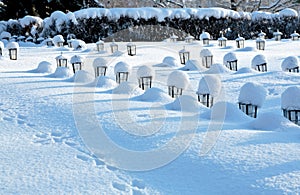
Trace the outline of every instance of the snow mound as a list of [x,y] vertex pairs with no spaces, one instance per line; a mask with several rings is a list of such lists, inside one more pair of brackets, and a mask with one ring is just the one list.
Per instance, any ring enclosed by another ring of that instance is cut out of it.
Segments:
[[294,124],[281,115],[275,114],[270,112],[268,113],[263,113],[259,115],[258,116],[257,118],[250,123],[251,127],[257,130],[268,130],[272,131],[277,130],[282,130],[287,128],[292,125]]
[[299,110],[300,108],[300,100],[299,102],[300,96],[300,88],[296,86],[293,86],[288,88],[282,93],[281,98],[281,106],[283,109],[292,110]]
[[35,71],[39,73],[51,73],[55,72],[55,66],[50,63],[51,62],[45,61],[41,61],[43,62],[40,62],[36,70]]
[[231,72],[228,68],[219,63],[214,63],[216,64],[212,64],[209,70],[205,71],[206,74],[218,74],[227,73]]
[[242,123],[247,122],[251,120],[251,118],[243,113],[238,107],[237,105],[227,102],[217,102],[208,110],[202,114],[200,115],[203,117],[211,120],[220,121],[225,121],[237,123]]
[[94,59],[93,63],[93,67],[95,68],[98,67],[107,67],[107,61],[104,59],[99,57],[95,59]]
[[172,98],[162,90],[154,87],[155,88],[150,88],[148,89],[141,95],[137,98],[139,100],[149,102],[168,102],[172,100]]
[[208,70],[203,66],[202,66],[201,62],[197,60],[188,60],[185,65],[184,67],[180,68],[180,70],[189,71],[197,71],[195,70],[203,71]]
[[180,65],[177,60],[173,57],[169,56],[168,56],[164,58],[162,64],[161,64],[162,66],[171,67],[176,67],[180,66]]
[[223,63],[226,67],[227,63],[227,62],[231,62],[237,60],[236,54],[232,52],[228,52],[230,53],[225,54],[223,58]]
[[203,58],[201,57],[213,56],[212,52],[208,49],[202,49],[200,52],[200,57]]
[[199,104],[196,98],[188,95],[182,95],[175,99],[174,102],[171,103],[166,105],[167,108],[171,110],[174,110],[188,112],[198,112],[199,110]]
[[86,49],[87,47],[86,43],[82,40],[76,39],[74,39],[74,41],[73,39],[71,43],[72,47],[73,49],[74,47],[74,50]]
[[281,67],[283,71],[288,71],[286,70],[294,68],[298,67],[298,58],[294,56],[288,56],[290,57],[286,57],[282,62]]
[[130,65],[126,63],[121,61],[122,62],[118,62],[115,66],[114,69],[114,73],[116,74],[120,72],[129,72],[131,71],[131,67]]
[[146,65],[142,65],[144,66],[140,66],[137,71],[137,78],[146,77],[152,76],[152,79],[155,75],[155,72],[153,68]]
[[9,32],[5,31],[3,31],[2,33],[1,31],[0,38],[1,39],[8,39],[8,41],[11,37],[11,34]]
[[60,78],[68,78],[74,75],[73,74],[73,73],[69,68],[65,67],[57,67],[54,73],[50,75],[51,77]]
[[93,86],[101,88],[110,89],[117,87],[118,85],[114,80],[106,76],[99,76],[101,77],[97,77],[92,83],[88,84],[88,86],[95,87]]
[[213,97],[217,97],[219,94],[222,86],[221,79],[216,75],[205,75],[199,82],[197,93],[198,94],[209,94]]
[[256,48],[255,47],[251,47],[247,46],[248,47],[241,48],[236,50],[236,51],[247,52],[256,51]]
[[241,87],[240,93],[238,99],[239,102],[249,104],[255,105],[259,107],[261,107],[265,100],[267,93],[266,89],[261,86],[261,85],[256,83],[248,82]]
[[131,83],[127,82],[124,82],[120,83],[117,87],[113,89],[113,94],[120,94],[135,95],[139,95],[143,93],[143,90],[142,90],[135,85]]
[[252,59],[251,64],[252,68],[255,69],[257,65],[261,65],[262,64],[267,63],[267,61],[264,55],[260,54],[257,55]]
[[185,89],[188,87],[189,83],[189,77],[185,72],[178,70],[174,70],[176,71],[171,72],[168,77],[167,84],[169,86],[174,86],[178,88]]
[[80,83],[89,83],[93,81],[94,79],[93,75],[92,75],[88,72],[84,70],[80,70],[76,71],[76,72],[70,80],[71,82]]
[[241,68],[236,72],[233,74],[239,74],[252,73],[256,73],[253,69],[246,67],[242,67],[244,68]]

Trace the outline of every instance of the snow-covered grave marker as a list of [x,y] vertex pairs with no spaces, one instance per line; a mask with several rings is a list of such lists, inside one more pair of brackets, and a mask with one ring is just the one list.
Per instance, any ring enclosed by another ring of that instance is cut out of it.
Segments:
[[251,117],[256,118],[257,116],[257,111],[263,104],[265,100],[267,92],[266,91],[264,87],[263,87],[259,84],[251,82],[248,82],[241,87],[240,92],[238,99],[239,109],[240,109],[246,114]]
[[282,61],[281,66],[282,70],[284,71],[293,72],[297,72],[298,74],[299,70],[299,65],[298,58],[294,56],[290,56],[288,57],[287,57]]
[[106,76],[107,69],[108,65],[107,67],[107,61],[104,59],[99,57],[95,59],[94,58],[93,64],[95,75],[95,77],[104,76]]
[[208,49],[202,49],[200,53],[200,57],[202,60],[202,65],[207,68],[211,68],[210,67],[213,63],[213,56],[212,52]]
[[131,66],[128,64],[122,61],[116,64],[114,68],[114,72],[116,76],[116,82],[120,84],[120,83],[125,82],[128,80],[128,76],[131,70]]
[[172,72],[171,72],[168,77],[167,83],[168,87],[168,94],[173,98],[177,98],[177,97],[182,95],[183,90],[184,90],[188,87],[189,83],[189,79],[188,75],[184,72],[182,71],[176,70]]
[[190,52],[189,51],[185,49],[185,45],[183,49],[179,51],[179,55],[181,64],[185,64],[190,58]]
[[209,41],[211,38],[210,34],[207,32],[205,32],[204,29],[200,35],[200,40],[202,40],[202,43],[204,46],[209,45]]
[[214,103],[214,99],[220,94],[220,92],[222,85],[220,78],[216,75],[205,75],[204,78],[203,76],[199,82],[198,89],[196,93],[198,96],[198,101],[207,107],[212,107]]
[[300,88],[296,86],[293,86],[288,88],[282,93],[281,98],[281,109],[282,107],[284,117],[288,118],[289,120],[298,125],[300,125]]
[[6,47],[7,47],[7,48],[9,52],[9,56],[11,60],[17,60],[19,48],[19,44],[16,42],[9,42]]
[[57,67],[68,67],[68,58],[63,55],[61,51],[61,54],[55,58],[57,63]]
[[74,73],[77,71],[82,70],[83,65],[84,61],[84,58],[83,57],[78,55],[75,55],[71,57],[70,62],[72,64],[73,72]]
[[141,87],[144,90],[146,90],[152,87],[152,83],[155,75],[155,72],[152,67],[146,66],[148,65],[142,65],[144,66],[140,66],[137,71],[137,76],[140,89]]
[[225,55],[223,58],[223,62],[224,66],[225,66],[231,70],[236,71],[237,71],[237,64],[238,60],[235,53],[231,52],[230,52],[226,54]]
[[267,61],[265,56],[261,54],[256,55],[252,60],[251,63],[251,67],[256,70],[262,72],[267,72]]

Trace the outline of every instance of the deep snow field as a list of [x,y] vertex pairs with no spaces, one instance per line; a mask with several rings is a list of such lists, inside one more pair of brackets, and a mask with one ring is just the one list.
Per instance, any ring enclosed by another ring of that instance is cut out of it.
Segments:
[[[105,52],[96,52],[96,44],[87,44],[87,48],[75,51],[65,46],[64,48],[41,46],[26,43],[20,44],[19,58],[15,61],[8,59],[8,50],[4,50],[4,57],[0,58],[1,95],[0,106],[0,194],[188,194],[300,194],[300,127],[283,118],[281,107],[281,93],[290,86],[299,86],[300,74],[281,71],[281,62],[288,56],[299,56],[300,46],[299,41],[284,40],[280,41],[266,40],[266,51],[256,51],[254,40],[247,40],[244,49],[236,49],[234,41],[228,41],[226,48],[220,48],[215,41],[211,41],[209,46],[203,47],[201,41],[188,44],[182,41],[175,43],[167,42],[137,42],[137,56],[128,56],[126,52],[126,43],[118,43],[120,52],[112,54],[109,50],[109,43],[105,43]],[[177,101],[167,95],[167,76],[174,70],[185,67],[180,65],[178,51],[184,47],[191,52],[191,59],[200,63],[200,51],[207,47],[213,54],[215,63],[223,63],[223,56],[229,52],[237,54],[239,71],[234,72],[222,67],[184,71],[189,75],[190,84],[188,89],[184,91],[181,100],[183,111]],[[240,89],[246,82],[256,82],[262,85],[267,91],[266,101],[258,111],[258,119],[250,118],[240,111],[237,104]],[[218,74],[222,82],[222,92],[217,101],[228,103],[215,103],[216,107],[209,109],[197,103],[196,93],[199,81],[205,74]],[[53,75],[56,68],[55,58],[62,53],[70,59],[75,54],[86,57],[83,69],[87,71],[76,78],[62,72]],[[136,72],[140,65],[152,66],[156,74],[152,89],[145,92],[138,88]],[[115,84],[114,65],[122,60],[133,67],[129,77],[129,84]],[[95,80],[93,69],[93,59],[101,57],[109,62],[107,77]],[[268,62],[268,72],[257,72],[251,68],[251,60],[258,54],[264,54]],[[49,72],[37,72],[37,67],[42,60],[50,62]],[[175,64],[163,64],[163,59],[168,56],[176,58]],[[217,113],[221,111],[221,120],[214,119],[212,109]]]

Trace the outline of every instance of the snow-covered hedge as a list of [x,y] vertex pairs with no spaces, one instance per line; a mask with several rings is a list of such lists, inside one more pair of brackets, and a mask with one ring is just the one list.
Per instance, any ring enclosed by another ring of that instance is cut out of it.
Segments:
[[[278,29],[283,33],[283,38],[289,38],[292,33],[296,30],[299,25],[298,15],[296,11],[291,9],[285,9],[277,13],[271,13],[258,11],[253,13],[243,12],[237,12],[232,10],[220,8],[184,8],[180,9],[168,8],[149,8],[115,8],[111,9],[101,8],[92,8],[84,9],[73,12],[64,13],[60,11],[53,12],[49,17],[42,19],[32,16],[26,16],[18,20],[2,21],[0,24],[0,32],[7,31],[13,34],[18,35],[25,34],[25,28],[37,26],[39,35],[45,37],[52,37],[58,34],[62,34],[66,38],[68,34],[75,34],[76,38],[84,40],[86,42],[95,42],[100,39],[124,29],[131,28],[132,26],[155,25],[162,25],[184,31],[199,40],[203,30],[208,31],[212,39],[216,39],[220,36],[219,31],[225,32],[224,36],[233,40],[237,38],[239,34],[247,39],[256,37],[261,30],[266,32],[268,38],[272,37],[274,32]],[[164,34],[168,39],[174,32],[156,32]],[[228,29],[235,29],[233,31]],[[178,37],[181,39],[184,37]]]

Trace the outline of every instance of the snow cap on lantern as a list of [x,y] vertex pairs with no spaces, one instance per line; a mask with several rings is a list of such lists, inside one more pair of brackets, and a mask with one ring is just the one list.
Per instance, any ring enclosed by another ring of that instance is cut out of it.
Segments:
[[204,31],[202,31],[202,33],[200,35],[200,40],[202,40],[203,44],[204,45],[208,45],[209,43],[209,41],[211,37],[209,33]]
[[57,35],[53,37],[53,42],[56,46],[61,47],[63,46],[65,40],[64,39],[62,35]]
[[294,56],[291,56],[287,57],[282,61],[281,66],[282,70],[284,71],[295,72],[299,72],[298,58]]
[[108,67],[107,65],[107,61],[104,59],[99,57],[95,59],[94,58],[93,65],[95,72],[95,77],[101,76],[105,76],[106,75],[107,67]]
[[257,117],[257,108],[261,107],[263,104],[265,100],[267,92],[262,86],[256,83],[249,82],[249,83],[244,84],[241,88],[240,93],[238,98],[239,104],[239,108],[248,115],[255,118]]
[[182,91],[186,89],[188,87],[189,83],[189,79],[188,75],[184,72],[182,71],[176,70],[172,72],[171,72],[168,77],[167,82],[168,87],[169,95],[174,98],[174,97],[178,97],[178,96],[182,95]]
[[154,69],[146,65],[142,65],[144,66],[140,66],[137,71],[137,76],[139,84],[139,87],[145,90],[152,87],[152,81],[154,78],[155,74]]
[[202,60],[202,65],[206,67],[207,68],[209,68],[213,63],[213,56],[212,52],[208,49],[202,49],[200,52],[200,56]]
[[225,55],[223,58],[223,64],[228,68],[231,70],[237,71],[237,61],[238,61],[235,53],[231,52],[230,52],[226,54]]
[[266,72],[267,70],[267,61],[264,55],[260,54],[256,55],[252,60],[251,63],[251,67],[256,70],[263,72]]
[[66,57],[61,53],[61,55],[60,55],[55,58],[57,62],[57,67],[67,67],[67,64],[68,58]]
[[299,102],[300,96],[300,88],[297,86],[293,86],[288,88],[282,93],[281,98],[281,105],[283,112],[284,117],[288,119],[294,123],[298,125],[300,125],[300,100]]
[[199,82],[197,93],[198,95],[198,101],[202,103],[204,105],[208,107],[211,107],[213,104],[213,100],[219,95],[222,86],[221,81],[219,77],[215,75],[205,75]]
[[79,70],[82,70],[83,63],[84,61],[84,57],[77,55],[75,55],[71,57],[70,62],[72,65],[73,69],[73,73],[74,73]]
[[128,64],[122,61],[121,61],[117,63],[114,68],[114,72],[116,76],[116,82],[119,83],[123,82],[128,80],[128,76],[130,71],[131,71],[131,66]]

